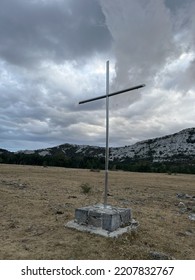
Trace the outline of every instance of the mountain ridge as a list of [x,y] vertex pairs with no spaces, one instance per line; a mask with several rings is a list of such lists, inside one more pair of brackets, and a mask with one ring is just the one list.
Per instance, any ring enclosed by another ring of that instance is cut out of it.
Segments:
[[[172,171],[180,173],[195,173],[195,127],[184,129],[176,133],[155,138],[140,141],[132,145],[120,147],[110,147],[109,152],[109,169],[119,169],[131,171],[150,172],[167,172]],[[16,152],[10,152],[0,148],[0,163],[23,164],[49,166],[57,166],[75,168],[104,169],[105,163],[105,147],[71,144],[66,143],[61,145],[55,146],[50,148],[34,150],[24,150]]]
[[[111,161],[115,160],[117,159],[121,161],[127,158],[138,158],[143,159],[152,157],[154,161],[158,161],[168,160],[171,158],[182,154],[190,157],[195,155],[195,128],[187,128],[173,134],[167,135],[160,137],[143,140],[131,145],[119,147],[110,147],[109,157]],[[81,155],[98,157],[99,158],[104,157],[105,149],[104,147],[86,145],[82,145],[72,144],[65,143],[60,145],[49,148],[44,149],[32,150],[26,150],[15,152],[16,153],[32,154],[37,153],[41,156],[50,156],[61,153],[65,156]]]

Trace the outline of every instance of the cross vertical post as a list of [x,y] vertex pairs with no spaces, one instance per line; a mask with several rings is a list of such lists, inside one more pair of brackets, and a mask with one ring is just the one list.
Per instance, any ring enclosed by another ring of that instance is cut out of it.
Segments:
[[103,95],[89,99],[85,100],[79,102],[79,104],[82,104],[98,100],[106,98],[106,138],[105,157],[105,184],[104,203],[104,208],[108,207],[107,206],[108,187],[108,178],[109,160],[109,97],[110,97],[126,92],[138,89],[146,86],[144,85],[146,84],[140,84],[140,85],[125,89],[111,93],[109,93],[109,61],[107,61],[106,64],[106,95]]
[[107,205],[108,186],[108,177],[109,159],[109,61],[107,61],[106,66],[106,142],[105,159],[105,185],[104,202],[104,207],[108,206]]

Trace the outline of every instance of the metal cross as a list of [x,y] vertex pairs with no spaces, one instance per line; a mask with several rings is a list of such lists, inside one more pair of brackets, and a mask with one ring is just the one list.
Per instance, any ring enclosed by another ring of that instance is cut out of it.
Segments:
[[101,99],[106,98],[106,141],[105,160],[105,185],[104,202],[104,206],[106,209],[107,205],[108,187],[108,176],[109,158],[109,97],[120,94],[125,92],[135,90],[144,87],[145,85],[143,84],[133,87],[115,92],[111,93],[109,93],[109,61],[107,61],[106,64],[106,95],[104,95],[89,99],[85,100],[79,102],[79,104],[82,104],[94,101]]

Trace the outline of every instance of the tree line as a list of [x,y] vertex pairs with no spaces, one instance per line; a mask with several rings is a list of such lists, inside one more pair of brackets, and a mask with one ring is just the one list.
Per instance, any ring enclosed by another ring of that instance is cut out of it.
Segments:
[[[11,153],[6,154],[0,154],[0,163],[10,164],[31,165],[35,165],[47,167],[48,166],[52,166],[70,168],[75,168],[99,170],[104,170],[105,166],[105,158],[103,157],[99,158],[86,156],[70,157],[65,157],[61,154],[52,156],[42,156],[37,153],[32,154],[28,154],[18,153],[19,154]],[[133,160],[127,159],[121,162],[115,160],[109,162],[109,170],[120,170],[136,172],[149,172],[166,173],[170,174],[175,173],[180,173],[195,174],[195,160],[191,159],[167,161],[159,162],[154,162],[150,159],[139,159]]]

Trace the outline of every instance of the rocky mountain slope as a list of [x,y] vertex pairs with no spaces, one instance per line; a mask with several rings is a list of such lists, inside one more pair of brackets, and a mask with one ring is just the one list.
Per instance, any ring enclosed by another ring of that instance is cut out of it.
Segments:
[[[182,160],[189,160],[195,158],[195,128],[189,128],[181,131],[177,133],[158,138],[151,139],[139,142],[133,145],[122,147],[110,148],[110,161],[117,161],[121,162],[131,160],[148,159],[153,162],[173,161]],[[36,150],[30,150],[20,151],[16,153],[19,154],[38,155],[43,157],[47,156],[59,156],[67,158],[93,157],[97,159],[104,158],[105,148],[101,147],[84,145],[63,144],[59,146],[51,148]]]
[[111,149],[111,155],[112,159],[119,159],[123,160],[125,158],[133,158],[131,159],[140,158],[152,158],[154,162],[171,160],[175,160],[178,158],[191,158],[195,156],[195,128],[190,128],[181,131],[177,133],[158,138],[151,139],[144,141],[139,142],[133,145],[119,148],[115,148]]

